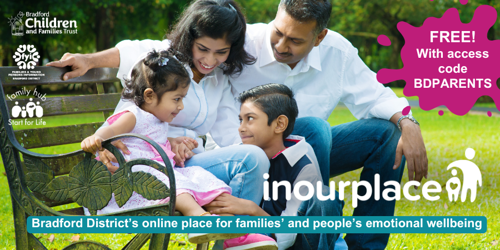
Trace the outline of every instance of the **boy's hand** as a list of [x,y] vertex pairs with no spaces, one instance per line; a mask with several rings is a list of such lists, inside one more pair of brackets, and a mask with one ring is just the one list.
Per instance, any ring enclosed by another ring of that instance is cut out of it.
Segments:
[[217,197],[211,202],[205,206],[207,210],[214,214],[230,214],[249,215],[253,215],[253,210],[256,205],[255,203],[248,200],[238,198],[226,193],[223,193]]
[[81,148],[86,152],[88,152],[94,154],[98,151],[102,151],[102,144],[103,138],[97,135],[93,135],[84,139],[81,144]]

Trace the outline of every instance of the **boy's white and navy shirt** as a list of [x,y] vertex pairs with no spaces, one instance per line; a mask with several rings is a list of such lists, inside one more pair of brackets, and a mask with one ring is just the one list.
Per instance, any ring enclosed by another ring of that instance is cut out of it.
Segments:
[[[291,135],[285,139],[284,143],[287,148],[274,156],[270,161],[270,166],[268,182],[269,184],[269,200],[262,200],[261,205],[262,209],[272,216],[297,216],[298,209],[302,201],[297,198],[294,194],[294,186],[301,181],[306,181],[312,184],[315,189],[318,181],[323,185],[322,180],[316,157],[312,148],[305,140],[305,138],[299,136]],[[295,243],[296,234],[276,234],[276,237],[279,249],[286,249]],[[291,199],[287,201],[285,186],[278,187],[278,191],[277,200],[273,200],[274,189],[272,184],[275,182],[279,183],[281,181],[288,181],[291,185]],[[304,197],[309,191],[308,187],[303,186],[299,189],[299,193]]]

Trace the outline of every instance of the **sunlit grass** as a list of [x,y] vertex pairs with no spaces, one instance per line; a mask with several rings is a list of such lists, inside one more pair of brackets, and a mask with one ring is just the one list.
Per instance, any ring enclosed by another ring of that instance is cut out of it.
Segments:
[[[465,159],[465,148],[470,147],[476,149],[476,155],[473,160],[482,170],[483,186],[479,188],[477,198],[474,203],[449,202],[444,196],[439,201],[431,202],[423,200],[412,202],[403,199],[397,202],[396,209],[396,215],[403,216],[451,215],[470,216],[486,216],[488,220],[488,231],[484,234],[392,234],[389,242],[388,249],[495,249],[490,243],[496,240],[500,240],[500,200],[499,196],[500,188],[496,182],[500,179],[500,172],[497,158],[500,138],[500,117],[489,117],[485,114],[475,115],[456,116],[447,112],[441,117],[434,111],[427,112],[413,107],[413,115],[419,120],[429,159],[429,179],[444,183],[451,177],[445,166],[456,160]],[[0,246],[9,249],[15,249],[15,243],[12,210],[7,180],[4,175],[0,175],[0,237]],[[80,234],[80,240],[91,240],[103,242],[113,249],[121,249],[133,235],[129,234]],[[49,126],[53,126],[102,121],[102,115],[98,114],[76,115],[62,119],[46,118]],[[47,240],[51,235],[36,234],[48,249],[60,249],[69,244],[71,238],[75,234],[55,234],[55,240],[51,243]],[[347,109],[338,107],[332,114],[328,121],[333,125],[356,120]],[[171,249],[195,249],[195,245],[188,243],[186,234],[173,234],[171,238]],[[32,150],[37,152],[49,154],[70,152],[79,149],[79,144],[61,146]],[[360,169],[331,179],[336,181],[359,180]],[[352,215],[353,209],[351,203],[351,191],[348,187],[345,192],[346,196],[344,212],[345,217]],[[406,171],[403,178],[403,185],[408,179]],[[2,164],[0,172],[5,172]],[[419,194],[420,190],[412,192]]]

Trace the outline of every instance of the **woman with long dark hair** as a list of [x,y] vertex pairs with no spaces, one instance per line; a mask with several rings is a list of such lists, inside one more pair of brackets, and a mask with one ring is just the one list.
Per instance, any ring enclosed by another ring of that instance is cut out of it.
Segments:
[[[229,185],[234,196],[260,204],[263,194],[262,176],[269,171],[269,161],[262,149],[252,145],[244,145],[230,146],[242,142],[236,129],[239,125],[238,116],[228,77],[237,74],[247,65],[255,62],[255,58],[251,57],[244,49],[246,26],[246,21],[237,4],[231,0],[196,0],[185,10],[172,30],[164,41],[142,40],[126,40],[119,43],[113,48],[92,54],[65,54],[61,61],[49,63],[48,66],[72,66],[73,71],[65,73],[64,80],[83,75],[88,69],[99,67],[120,67],[117,76],[124,84],[124,79],[129,78],[132,67],[151,50],[169,50],[178,60],[184,64],[191,78],[189,89],[184,99],[184,108],[169,124],[169,140],[176,155],[174,159],[177,166],[201,166]],[[272,238],[258,234],[237,238],[225,248],[250,249],[257,247],[269,247],[265,249],[277,249],[276,243]],[[199,138],[209,133],[220,148],[205,152],[203,141]],[[116,114],[134,103],[121,100],[115,111]],[[101,159],[109,168],[113,168],[109,161],[114,157],[100,153]],[[122,145],[117,145],[126,153],[127,149]]]

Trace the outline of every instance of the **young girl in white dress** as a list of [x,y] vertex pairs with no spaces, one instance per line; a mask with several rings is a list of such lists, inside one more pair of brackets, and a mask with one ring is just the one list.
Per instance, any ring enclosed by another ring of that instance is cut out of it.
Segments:
[[[173,160],[174,154],[171,149],[168,139],[168,124],[184,108],[182,100],[186,95],[190,84],[190,77],[183,65],[167,51],[157,52],[153,51],[135,65],[122,95],[123,99],[132,101],[137,105],[132,105],[123,111],[106,119],[110,125],[99,130],[93,135],[88,137],[82,141],[81,147],[84,151],[94,153],[98,150],[102,151],[102,141],[114,136],[126,133],[134,133],[146,136],[158,143],[167,154],[173,167],[175,164]],[[195,166],[187,168],[174,167],[176,188],[176,202],[175,209],[179,211],[186,216],[211,216],[201,207],[209,203],[222,193],[231,193],[231,188],[208,171],[200,167]],[[159,153],[148,143],[138,138],[127,138],[121,140],[129,148],[130,154],[124,154],[125,160],[144,158],[150,159],[164,165]],[[97,211],[97,214],[105,214],[130,209],[168,203],[169,198],[157,200],[148,200],[134,191],[132,197],[120,208],[113,195],[107,206]],[[190,241],[194,243],[201,243],[211,240],[235,238],[243,234],[196,234],[189,237]],[[132,168],[132,172],[143,171],[151,174],[169,186],[169,179],[165,174],[151,167],[144,165],[137,165]],[[109,169],[113,172],[117,169]]]

